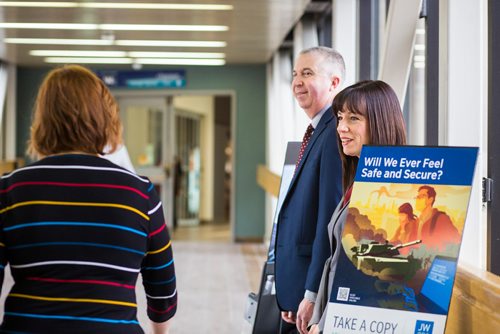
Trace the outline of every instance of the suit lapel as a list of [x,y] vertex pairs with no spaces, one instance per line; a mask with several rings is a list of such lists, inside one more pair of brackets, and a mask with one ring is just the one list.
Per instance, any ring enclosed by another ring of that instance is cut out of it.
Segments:
[[304,152],[302,159],[297,167],[289,187],[289,190],[287,194],[287,198],[290,193],[290,191],[293,187],[295,183],[298,176],[301,172],[303,166],[307,160],[309,154],[313,148],[317,140],[321,135],[327,127],[334,117],[330,107],[326,111],[321,118],[320,121],[315,129],[306,149]]

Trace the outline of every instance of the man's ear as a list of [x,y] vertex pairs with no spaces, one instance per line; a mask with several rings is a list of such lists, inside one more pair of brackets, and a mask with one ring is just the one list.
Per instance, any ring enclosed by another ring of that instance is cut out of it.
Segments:
[[331,78],[331,85],[334,90],[338,89],[340,85],[340,78],[334,75]]

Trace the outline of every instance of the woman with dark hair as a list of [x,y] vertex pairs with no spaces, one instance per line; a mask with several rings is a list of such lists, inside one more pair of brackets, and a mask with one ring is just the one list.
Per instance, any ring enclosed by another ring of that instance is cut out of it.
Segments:
[[323,331],[326,317],[328,304],[341,245],[341,233],[347,217],[348,207],[357,166],[363,145],[406,145],[406,131],[400,105],[395,93],[389,85],[382,81],[374,81],[370,80],[360,82],[346,88],[335,97],[332,108],[337,115],[338,124],[337,126],[339,150],[343,166],[343,185],[344,195],[336,209],[328,226],[328,231],[332,248],[334,252],[326,262],[316,301],[312,319],[309,323],[311,327],[309,333],[318,333]]
[[36,102],[28,151],[42,160],[0,177],[0,283],[3,279],[5,265],[9,263],[15,283],[5,301],[5,310],[0,332],[13,333],[144,333],[138,322],[135,289],[138,274],[141,273],[147,298],[148,312],[154,334],[167,333],[170,319],[176,312],[177,296],[171,243],[164,219],[162,205],[151,181],[139,176],[100,157],[107,145],[110,153],[120,145],[122,131],[117,104],[109,90],[95,74],[82,66],[68,65],[51,71],[41,85]]
[[[413,208],[410,203],[405,203],[398,207],[399,217],[399,222],[400,224],[390,242],[394,244],[399,243],[405,243],[416,240],[418,236],[418,228],[419,224],[417,216],[413,212]],[[404,251],[407,249],[403,249],[399,251]]]

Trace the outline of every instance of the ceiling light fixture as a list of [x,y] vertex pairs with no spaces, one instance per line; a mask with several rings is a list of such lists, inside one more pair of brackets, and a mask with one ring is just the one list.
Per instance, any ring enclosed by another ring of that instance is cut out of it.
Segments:
[[419,51],[424,51],[425,49],[425,44],[415,44],[414,46],[414,50]]
[[71,23],[31,23],[9,22],[0,22],[0,28],[11,29],[47,29],[70,30],[119,30],[124,31],[128,30],[135,31],[227,31],[229,26],[215,25],[161,25],[139,24],[93,24]]
[[130,58],[113,58],[107,57],[103,58],[81,57],[48,57],[43,60],[48,63],[61,63],[84,64],[130,64],[134,61]]
[[114,45],[129,46],[146,46],[169,47],[225,47],[228,43],[221,41],[186,41],[152,40],[117,40]]
[[75,64],[131,64],[154,65],[193,65],[216,66],[220,66],[225,64],[225,59],[178,59],[174,58],[170,59],[135,58],[137,59],[127,58],[101,58],[79,57],[48,57],[43,60],[47,63],[62,63],[66,64],[70,63]]
[[69,23],[29,23],[7,22],[0,22],[0,28],[25,29],[47,29],[70,30],[94,30],[98,29],[98,24],[91,24]]
[[139,58],[199,58],[216,59],[225,57],[225,53],[196,52],[154,52],[136,51],[127,52],[130,57]]
[[201,65],[216,66],[220,66],[225,64],[225,59],[177,59],[173,58],[167,59],[142,58],[137,58],[136,61],[138,63],[146,65],[146,64],[151,65]]
[[119,57],[142,58],[181,58],[198,59],[202,58],[207,59],[220,59],[225,57],[225,53],[199,52],[159,52],[137,51],[111,51],[89,50],[32,50],[28,52],[31,56],[52,57]]
[[39,2],[31,1],[22,2],[16,1],[0,1],[0,6],[9,7],[37,7],[70,8],[100,8],[123,9],[152,9],[175,10],[233,10],[233,5],[211,4],[187,4],[173,3],[169,4],[161,3],[117,3],[95,2],[47,2],[37,1]]
[[129,30],[152,31],[226,31],[229,29],[228,26],[216,25],[161,25],[139,24],[98,24],[99,29],[116,30]]
[[123,51],[99,51],[93,50],[95,51],[85,50],[32,50],[28,53],[32,56],[53,57],[127,57],[127,52]]
[[60,39],[38,38],[5,38],[4,42],[8,44],[35,44],[58,45],[113,45],[113,41],[101,39]]
[[187,41],[175,40],[177,41],[169,40],[120,40],[90,39],[59,39],[37,38],[5,38],[4,42],[8,44],[35,44],[58,45],[109,45],[132,46],[141,46],[164,47],[225,47],[228,43],[221,41]]

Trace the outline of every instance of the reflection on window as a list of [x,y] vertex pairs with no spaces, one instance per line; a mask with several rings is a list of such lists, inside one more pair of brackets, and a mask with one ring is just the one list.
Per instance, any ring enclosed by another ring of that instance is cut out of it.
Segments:
[[425,57],[426,43],[426,38],[425,19],[423,18],[418,21],[416,33],[413,57],[408,86],[407,105],[405,105],[405,119],[407,127],[408,137],[409,144],[420,145],[425,145],[425,67],[426,61]]

